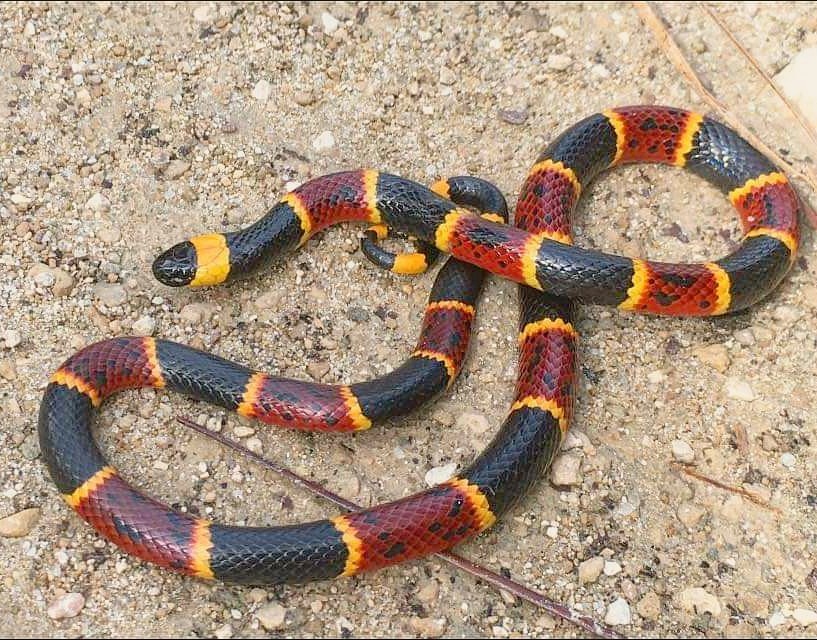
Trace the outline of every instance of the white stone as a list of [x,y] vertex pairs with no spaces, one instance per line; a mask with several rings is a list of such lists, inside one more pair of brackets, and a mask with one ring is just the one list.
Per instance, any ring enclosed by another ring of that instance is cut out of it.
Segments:
[[260,79],[255,85],[252,90],[252,97],[261,102],[266,102],[270,97],[272,88],[271,84],[265,79]]
[[578,456],[569,453],[558,456],[551,467],[551,482],[557,486],[576,486],[581,485],[582,481],[581,466],[582,460]]
[[616,626],[627,625],[631,623],[631,610],[628,602],[622,598],[619,597],[608,606],[606,615],[605,616],[605,623],[609,625]]
[[793,468],[796,464],[796,457],[788,452],[781,455],[780,461],[783,466],[787,468]]
[[805,118],[813,127],[817,128],[817,84],[814,80],[814,72],[817,67],[817,47],[810,47],[799,52],[783,70],[773,78],[783,93],[799,107]]
[[425,482],[430,487],[443,483],[453,477],[457,467],[457,463],[453,462],[442,466],[431,468],[425,475]]
[[694,451],[688,443],[682,440],[674,440],[672,443],[672,454],[675,459],[676,460],[682,463],[689,464],[694,461]]
[[20,345],[22,341],[22,336],[20,332],[12,329],[7,329],[3,334],[3,338],[5,347],[10,349],[16,347]]
[[792,616],[801,626],[806,627],[813,624],[817,624],[817,611],[801,608],[797,608],[792,612]]
[[573,61],[570,56],[563,54],[559,54],[551,53],[547,59],[547,65],[549,69],[556,71],[564,71],[569,68]]
[[63,595],[53,602],[47,609],[47,614],[52,620],[57,620],[76,617],[80,612],[84,606],[85,602],[84,596],[80,593],[73,592]]
[[652,384],[658,384],[666,380],[666,375],[663,371],[658,370],[647,373],[647,377],[648,381]]
[[92,211],[97,212],[106,212],[110,210],[110,202],[102,193],[95,193],[86,203],[86,207]]
[[335,140],[332,132],[327,130],[322,132],[314,138],[312,145],[314,150],[320,152],[326,151],[332,149],[335,145]]
[[711,594],[704,589],[699,587],[686,588],[678,594],[678,601],[681,607],[690,613],[697,614],[709,613],[716,617],[721,614],[722,608],[720,603],[717,597]]
[[727,395],[727,397],[747,402],[755,400],[756,396],[751,386],[746,382],[740,379],[732,377],[726,379],[724,387]]
[[328,12],[325,11],[321,13],[321,21],[323,28],[324,32],[328,35],[332,35],[340,26],[340,21]]
[[614,561],[605,561],[603,571],[604,575],[608,576],[608,577],[616,575],[622,572],[622,567],[618,562]]

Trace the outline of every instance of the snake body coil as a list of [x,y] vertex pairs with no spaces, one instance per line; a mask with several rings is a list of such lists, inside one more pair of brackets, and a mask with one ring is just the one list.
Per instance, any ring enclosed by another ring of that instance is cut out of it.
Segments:
[[[797,198],[785,177],[766,159],[730,129],[710,119],[678,109],[650,106],[613,109],[578,122],[550,144],[533,166],[519,195],[514,228],[495,220],[505,202],[488,184],[472,179],[454,179],[429,189],[408,180],[370,170],[345,172],[313,179],[284,197],[259,222],[237,233],[200,236],[166,251],[154,264],[154,274],[167,285],[213,285],[246,273],[299,246],[324,227],[343,221],[363,221],[405,232],[453,256],[441,272],[429,302],[418,346],[404,365],[382,379],[350,386],[321,385],[273,377],[182,345],[151,338],[118,338],[91,345],[68,359],[53,376],[42,401],[39,424],[41,448],[52,477],[70,505],[100,533],[134,555],[182,573],[245,583],[305,582],[376,569],[449,548],[487,528],[546,471],[568,427],[574,397],[576,332],[571,323],[573,301],[610,305],[632,311],[673,315],[715,315],[746,308],[770,292],[790,268],[798,245]],[[283,527],[240,527],[220,525],[179,513],[133,489],[104,459],[91,434],[92,411],[115,390],[145,386],[169,388],[277,425],[306,429],[351,430],[366,428],[374,421],[409,411],[451,383],[463,362],[483,269],[521,283],[519,376],[509,416],[487,449],[456,478],[413,496],[328,520]],[[725,191],[740,215],[745,238],[737,251],[717,261],[698,264],[671,264],[609,255],[571,246],[570,218],[582,190],[601,170],[627,162],[659,162],[688,168]],[[462,208],[476,203],[485,217]]]

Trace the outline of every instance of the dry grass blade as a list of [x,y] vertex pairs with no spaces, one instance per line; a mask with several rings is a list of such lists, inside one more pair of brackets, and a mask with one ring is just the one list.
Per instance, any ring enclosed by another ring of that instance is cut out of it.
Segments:
[[782,92],[774,81],[762,68],[756,59],[742,44],[735,36],[720,16],[708,6],[704,2],[699,4],[704,10],[718,25],[731,41],[768,85],[783,102],[802,127],[811,140],[814,146],[813,153],[817,157],[817,133],[814,129],[808,122],[799,107],[794,103],[790,101],[786,95]]
[[[451,552],[442,552],[434,555],[442,560],[490,584],[496,588],[512,594],[544,610],[548,613],[580,627],[589,633],[605,639],[616,639],[625,637],[608,627],[588,617],[577,613],[565,605],[552,601],[542,594],[458,555]],[[239,443],[206,428],[185,417],[177,416],[177,422],[238,452],[311,492],[324,498],[347,511],[359,511],[361,507],[335,494],[316,482],[303,478],[290,470],[250,450]]]
[[[735,130],[761,152],[766,155],[787,172],[804,180],[813,191],[817,192],[817,176],[811,168],[797,169],[762,141],[753,133],[720,101],[705,87],[649,2],[640,1],[634,2],[634,6],[645,25],[651,29],[660,47],[678,70],[712,108]],[[817,229],[817,214],[801,196],[801,204],[810,226]]]
[[781,513],[779,509],[767,503],[751,492],[741,487],[733,486],[700,473],[687,466],[675,463],[673,466],[687,475],[727,491],[740,495],[755,504],[761,507],[779,514]]

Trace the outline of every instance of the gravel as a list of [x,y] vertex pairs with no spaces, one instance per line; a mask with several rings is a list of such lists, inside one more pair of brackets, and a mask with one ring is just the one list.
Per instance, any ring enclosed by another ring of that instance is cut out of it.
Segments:
[[[141,333],[188,344],[275,375],[350,383],[389,372],[413,349],[436,268],[419,277],[400,277],[372,268],[357,251],[361,225],[337,225],[256,277],[207,290],[168,289],[152,279],[151,261],[162,249],[195,234],[230,231],[253,221],[283,193],[314,176],[365,165],[427,182],[449,175],[475,174],[496,182],[513,207],[526,172],[542,147],[573,122],[609,106],[657,101],[710,112],[661,53],[629,4],[430,3],[64,4],[19,2],[0,6],[0,223],[0,415],[0,517],[38,508],[39,520],[19,537],[0,537],[0,631],[11,636],[374,637],[433,635],[460,637],[575,636],[577,631],[430,558],[349,580],[267,589],[206,583],[157,569],[106,544],[66,506],[43,465],[36,430],[38,405],[49,376],[72,352],[99,339]],[[459,552],[603,620],[612,608],[623,633],[636,637],[812,634],[814,595],[805,577],[817,564],[813,541],[817,382],[817,293],[812,233],[805,232],[802,254],[778,290],[745,313],[710,320],[637,317],[609,308],[580,306],[575,326],[581,335],[574,426],[559,463],[568,475],[543,478],[491,529]],[[492,276],[480,300],[472,346],[459,380],[427,407],[364,432],[328,437],[267,428],[210,405],[161,390],[124,391],[106,402],[95,423],[102,452],[144,491],[193,515],[250,526],[289,524],[336,515],[338,510],[175,423],[179,413],[232,436],[237,426],[256,429],[244,442],[313,480],[369,506],[425,488],[428,469],[463,469],[488,445],[512,401],[516,359],[517,287]],[[723,256],[739,238],[739,224],[721,193],[694,177],[664,166],[620,168],[584,190],[575,225],[576,245],[663,260],[707,260]],[[806,164],[810,143],[705,12],[666,2],[658,8],[675,36],[720,99],[798,167]],[[782,3],[772,11],[747,3],[718,6],[718,12],[765,68],[792,87],[813,88],[807,51],[817,46],[817,23],[809,3]],[[778,513],[679,471],[671,450],[676,438],[690,445],[698,473],[768,500]],[[52,620],[48,608],[68,595],[87,599],[76,616]],[[255,613],[274,602],[286,610],[283,628],[266,630]],[[591,558],[598,569],[592,581],[580,565]],[[618,563],[622,571],[604,576],[605,563]],[[800,195],[817,203],[801,182]]]

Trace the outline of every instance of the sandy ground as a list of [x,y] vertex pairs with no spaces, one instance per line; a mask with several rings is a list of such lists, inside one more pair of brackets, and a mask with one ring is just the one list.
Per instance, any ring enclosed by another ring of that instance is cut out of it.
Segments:
[[[513,201],[536,152],[562,129],[588,114],[613,105],[654,102],[707,110],[663,56],[629,5],[411,4],[116,5],[106,2],[86,5],[4,4],[0,7],[0,400],[0,518],[36,507],[20,538],[0,537],[0,634],[15,636],[418,636],[576,636],[580,632],[431,559],[353,579],[263,590],[208,584],[152,568],[104,542],[62,502],[39,457],[35,415],[48,376],[74,349],[105,337],[142,332],[201,346],[233,359],[297,378],[350,382],[386,372],[409,353],[435,271],[407,280],[376,271],[355,251],[360,228],[332,228],[285,263],[243,283],[205,291],[170,290],[152,280],[151,258],[167,245],[203,231],[234,229],[255,219],[293,183],[342,168],[373,166],[422,181],[467,172],[493,180]],[[807,576],[817,563],[817,377],[813,236],[805,233],[801,258],[779,290],[749,312],[712,321],[637,317],[598,307],[581,310],[581,381],[569,455],[580,461],[571,487],[559,490],[545,480],[502,522],[460,551],[600,620],[612,614],[621,633],[637,636],[817,635],[817,595]],[[412,416],[352,437],[323,437],[258,428],[243,441],[355,501],[368,505],[417,491],[430,467],[468,463],[492,437],[473,423],[501,424],[515,380],[516,287],[492,278],[480,304],[475,339],[463,375],[446,396]],[[191,414],[230,435],[249,424],[207,405],[153,390],[120,394],[98,419],[101,445],[122,472],[168,503],[228,522],[264,525],[324,517],[336,510],[173,422],[175,413]],[[665,167],[620,169],[588,190],[576,220],[578,244],[633,255],[694,261],[723,254],[738,238],[738,225],[721,196],[701,181]],[[659,7],[705,80],[769,144],[796,163],[809,162],[805,140],[715,25],[695,5]],[[750,4],[719,7],[723,16],[767,69],[776,72],[817,39],[813,3]],[[675,455],[692,456],[697,472],[752,491],[775,507],[772,511],[682,473],[673,463]],[[68,593],[81,593],[86,603],[77,616],[53,621],[46,609]]]

